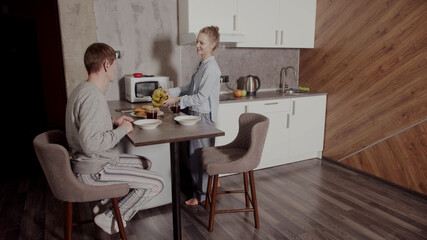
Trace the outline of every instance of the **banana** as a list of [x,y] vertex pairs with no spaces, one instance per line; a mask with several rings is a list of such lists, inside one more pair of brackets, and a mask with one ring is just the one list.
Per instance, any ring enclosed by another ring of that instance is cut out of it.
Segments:
[[161,94],[162,90],[163,89],[159,88],[155,90],[152,95],[152,99],[155,101],[160,101]]
[[164,101],[168,98],[167,95],[167,94],[162,91],[160,97],[160,101]]
[[163,105],[164,104],[153,100],[152,101],[153,105],[157,107],[159,107]]
[[166,100],[168,98],[166,93],[164,93],[161,87],[159,87],[153,92],[152,97],[152,102],[154,106],[158,107],[163,105],[163,103],[160,103]]
[[152,98],[152,100],[156,101],[160,101],[160,97],[156,96],[153,95]]

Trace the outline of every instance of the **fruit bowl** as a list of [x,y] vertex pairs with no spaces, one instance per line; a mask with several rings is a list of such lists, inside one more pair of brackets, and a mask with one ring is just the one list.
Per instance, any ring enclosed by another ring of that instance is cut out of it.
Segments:
[[200,117],[198,116],[178,116],[173,119],[182,125],[185,126],[191,126],[196,124],[200,119]]
[[143,119],[132,122],[135,123],[133,124],[145,130],[149,130],[154,129],[160,124],[162,123],[162,121],[158,119]]

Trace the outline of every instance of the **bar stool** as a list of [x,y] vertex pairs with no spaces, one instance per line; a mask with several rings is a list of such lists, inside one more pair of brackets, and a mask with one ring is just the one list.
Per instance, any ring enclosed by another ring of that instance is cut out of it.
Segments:
[[[253,212],[255,225],[256,229],[260,227],[254,177],[253,169],[259,165],[269,125],[269,119],[262,115],[254,113],[244,113],[239,118],[239,129],[237,137],[230,143],[224,146],[212,147],[202,149],[202,153],[203,165],[209,177],[207,189],[207,194],[205,204],[206,209],[210,208],[209,225],[208,230],[213,232],[214,218],[215,214],[224,213],[247,212]],[[215,207],[217,194],[233,194],[235,193],[245,193],[245,198],[246,208],[225,210],[216,210]],[[218,186],[218,174],[243,173],[244,190],[217,191]],[[248,177],[250,184],[250,192],[249,194]]]
[[77,180],[71,169],[69,154],[67,150],[68,146],[65,135],[62,131],[54,130],[39,134],[33,141],[34,149],[44,172],[49,185],[55,198],[65,202],[65,218],[64,239],[72,240],[72,226],[78,225],[78,223],[73,223],[72,218],[72,202],[88,202],[111,198],[121,237],[123,240],[127,239],[121,216],[117,198],[125,196],[129,191],[129,187],[126,183],[101,186],[94,186],[85,184]]

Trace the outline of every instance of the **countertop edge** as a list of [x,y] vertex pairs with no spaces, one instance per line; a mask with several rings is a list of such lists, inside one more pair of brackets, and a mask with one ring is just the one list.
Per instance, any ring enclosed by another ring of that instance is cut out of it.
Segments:
[[281,99],[296,98],[307,97],[318,96],[327,95],[327,93],[323,92],[317,92],[301,93],[285,94],[281,94],[274,91],[263,91],[265,92],[261,92],[258,94],[253,96],[239,97],[234,97],[232,93],[222,93],[220,96],[220,104],[233,103],[241,102],[260,101],[266,100]]

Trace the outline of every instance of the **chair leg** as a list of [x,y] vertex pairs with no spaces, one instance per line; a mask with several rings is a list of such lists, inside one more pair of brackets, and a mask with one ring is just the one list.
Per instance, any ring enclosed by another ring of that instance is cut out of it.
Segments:
[[252,200],[253,201],[254,215],[255,227],[258,228],[260,227],[259,219],[258,208],[256,194],[255,185],[254,174],[252,169],[250,172],[249,170],[249,175],[251,188]]
[[214,175],[213,187],[213,191],[212,196],[210,209],[209,224],[208,230],[211,232],[213,231],[214,220],[215,210],[216,199],[218,184],[218,175]]
[[118,202],[117,198],[112,198],[113,207],[116,218],[118,224],[120,235],[122,240],[127,240],[127,239],[123,223],[120,211],[118,204]]
[[210,204],[211,195],[212,189],[212,176],[209,175],[207,188],[206,195],[205,205],[205,209],[208,209]]
[[65,212],[64,231],[64,239],[67,240],[71,240],[72,238],[72,213],[73,211],[71,202],[65,202],[64,208]]
[[248,178],[248,172],[244,172],[243,175],[244,185],[245,197],[245,201],[247,209],[249,206],[250,208],[249,195]]

